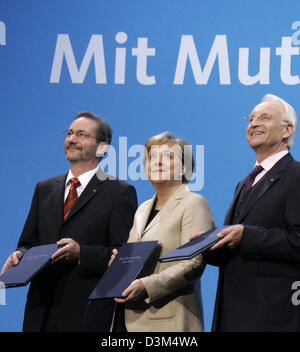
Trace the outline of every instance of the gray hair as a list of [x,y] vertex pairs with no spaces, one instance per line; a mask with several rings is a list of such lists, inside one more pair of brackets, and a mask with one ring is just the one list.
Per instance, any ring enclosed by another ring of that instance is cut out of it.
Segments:
[[287,146],[289,150],[292,146],[294,142],[296,134],[297,124],[297,116],[295,111],[293,107],[285,101],[279,97],[275,95],[271,94],[268,94],[263,97],[262,102],[274,102],[278,103],[283,107],[284,111],[284,113],[281,120],[289,122],[290,124],[294,126],[294,130],[293,132],[287,140]]

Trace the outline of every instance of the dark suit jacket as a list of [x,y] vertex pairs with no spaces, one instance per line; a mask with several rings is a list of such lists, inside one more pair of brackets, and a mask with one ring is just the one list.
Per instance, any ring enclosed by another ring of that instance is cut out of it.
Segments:
[[[18,244],[18,249],[23,251],[33,246],[54,243],[63,238],[72,238],[80,244],[80,262],[63,263],[59,262],[50,265],[32,281],[28,292],[23,329],[25,331],[53,330],[57,331],[108,330],[110,326],[113,309],[113,302],[94,302],[87,311],[88,297],[105,271],[113,248],[120,246],[127,241],[137,206],[137,201],[135,189],[124,181],[107,179],[104,180],[101,170],[91,180],[73,207],[67,219],[63,223],[63,210],[66,175],[61,175],[44,181],[37,184],[33,198],[30,211]],[[85,325],[82,324],[85,317]],[[97,321],[97,326],[93,325]]]
[[300,331],[300,314],[299,307],[293,305],[291,299],[293,291],[291,287],[293,282],[300,280],[300,164],[293,159],[291,155],[287,154],[275,164],[273,168],[257,183],[248,198],[240,215],[234,213],[239,195],[244,185],[245,179],[238,185],[231,205],[225,219],[225,225],[232,224],[232,220],[235,215],[235,223],[244,224],[244,230],[241,245],[233,250],[223,249],[206,257],[208,263],[220,265],[218,286],[213,326],[213,330],[222,331]]

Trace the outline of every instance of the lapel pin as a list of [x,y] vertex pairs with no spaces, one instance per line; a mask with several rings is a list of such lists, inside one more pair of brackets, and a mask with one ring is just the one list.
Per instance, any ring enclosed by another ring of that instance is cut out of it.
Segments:
[[93,192],[96,193],[96,189],[93,189]]

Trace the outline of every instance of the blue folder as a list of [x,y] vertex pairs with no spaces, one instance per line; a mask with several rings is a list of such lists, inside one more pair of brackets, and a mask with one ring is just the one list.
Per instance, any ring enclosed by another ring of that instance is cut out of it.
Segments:
[[0,276],[1,286],[5,285],[5,288],[23,286],[27,285],[33,278],[35,276],[48,264],[51,259],[51,257],[60,247],[56,244],[47,244],[49,245],[36,246],[29,249],[23,256],[20,261],[18,265],[10,267],[4,274]]
[[123,291],[136,279],[140,277],[142,271],[145,267],[158,246],[158,241],[145,241],[143,242],[133,242],[124,244],[120,249],[117,256],[108,268],[89,297],[89,300],[94,300],[114,298],[124,298],[122,295]]
[[224,229],[231,227],[232,225],[229,226],[224,226],[218,227],[208,231],[196,238],[183,245],[163,256],[159,258],[159,262],[167,262],[184,260],[188,260],[203,252],[211,247],[221,239],[216,235]]

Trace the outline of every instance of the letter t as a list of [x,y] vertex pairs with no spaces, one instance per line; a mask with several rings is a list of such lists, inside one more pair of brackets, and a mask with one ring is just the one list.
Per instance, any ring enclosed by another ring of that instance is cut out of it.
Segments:
[[154,75],[150,76],[147,75],[147,57],[150,56],[155,56],[155,48],[148,48],[148,38],[138,38],[138,47],[136,48],[132,48],[132,56],[137,56],[137,70],[136,70],[138,82],[144,85],[152,85],[156,83],[155,77]]
[[299,47],[292,47],[291,44],[291,38],[289,37],[282,37],[282,43],[281,47],[277,48],[276,49],[276,55],[282,56],[281,57],[281,71],[280,69],[281,78],[282,82],[288,85],[295,85],[300,83],[299,76],[299,75],[292,76],[291,73],[291,56],[294,55],[299,55]]

